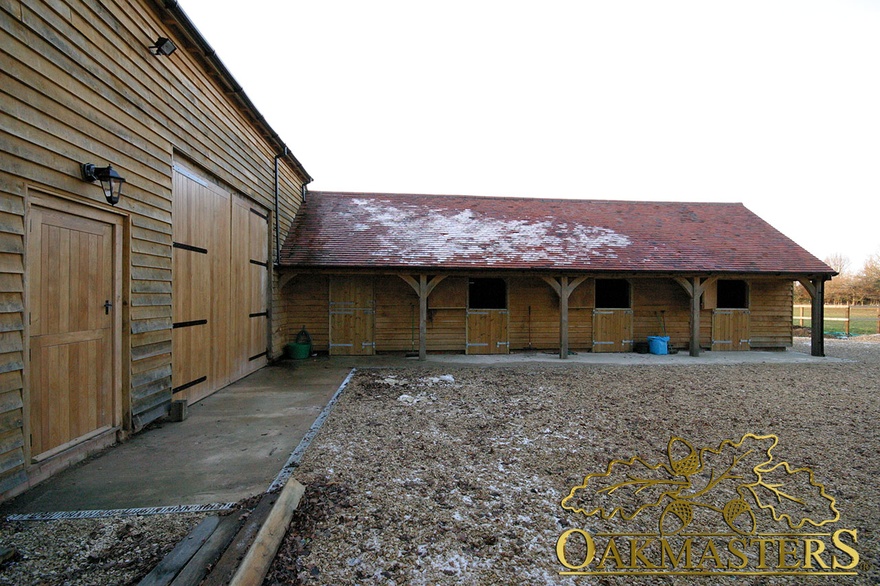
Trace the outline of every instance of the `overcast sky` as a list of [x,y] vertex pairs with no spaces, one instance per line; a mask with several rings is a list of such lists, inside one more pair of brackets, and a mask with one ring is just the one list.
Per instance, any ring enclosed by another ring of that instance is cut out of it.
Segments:
[[859,270],[866,256],[880,251],[880,1],[865,0],[607,1],[352,1],[250,0],[244,3],[180,0],[182,7],[267,120],[314,178],[311,190],[365,191],[602,199],[741,202],[819,258],[840,252]]

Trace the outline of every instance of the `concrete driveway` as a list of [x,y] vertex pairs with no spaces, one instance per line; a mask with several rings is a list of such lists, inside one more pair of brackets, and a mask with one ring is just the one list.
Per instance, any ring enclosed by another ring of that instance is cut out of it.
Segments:
[[189,407],[186,421],[159,423],[124,442],[56,475],[0,507],[4,515],[20,513],[118,509],[210,504],[232,502],[266,491],[317,417],[350,372],[345,362],[313,359],[302,361],[284,361],[260,370]]

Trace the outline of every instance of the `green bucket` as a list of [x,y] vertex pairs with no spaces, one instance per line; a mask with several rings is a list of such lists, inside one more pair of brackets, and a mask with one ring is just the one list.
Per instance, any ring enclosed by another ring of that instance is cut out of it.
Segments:
[[300,360],[309,358],[311,351],[311,343],[287,343],[288,354],[294,359]]

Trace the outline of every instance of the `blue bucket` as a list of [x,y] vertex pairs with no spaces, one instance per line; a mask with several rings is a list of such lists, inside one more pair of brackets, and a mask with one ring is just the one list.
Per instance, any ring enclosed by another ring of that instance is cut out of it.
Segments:
[[647,339],[650,353],[657,355],[664,355],[668,354],[668,343],[671,337],[665,336],[648,336]]

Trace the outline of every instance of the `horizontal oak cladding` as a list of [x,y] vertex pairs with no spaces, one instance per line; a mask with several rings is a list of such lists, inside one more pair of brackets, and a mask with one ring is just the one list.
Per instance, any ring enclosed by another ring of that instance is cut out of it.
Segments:
[[750,281],[751,313],[751,344],[753,348],[791,347],[793,341],[792,322],[790,317],[793,300],[793,287],[791,281],[755,279]]
[[287,283],[283,290],[286,309],[286,342],[293,342],[301,328],[305,327],[311,337],[313,348],[317,351],[329,351],[329,282],[328,277],[321,275],[298,275]]
[[374,282],[375,300],[375,317],[374,334],[377,351],[418,351],[419,323],[419,299],[412,287],[403,280],[395,276],[376,277]]
[[[631,278],[633,301],[633,339],[641,342],[654,335],[669,335],[673,346],[686,348],[690,340],[690,301],[684,289],[671,278]],[[511,349],[556,349],[559,343],[559,298],[547,283],[537,278],[509,277],[510,339]],[[377,352],[416,350],[418,342],[418,299],[410,286],[397,276],[377,276],[375,294],[376,318],[375,343]],[[446,277],[428,298],[427,347],[428,351],[465,351],[467,277]],[[784,278],[776,279],[750,279],[754,294],[751,313],[753,339],[761,346],[785,345],[790,336],[787,308],[791,302],[791,283]],[[326,350],[326,338],[320,339],[328,320],[327,295],[327,277],[315,275],[298,275],[285,287],[285,297],[292,320],[287,321],[287,337],[291,340],[305,323],[312,334],[315,350]],[[577,301],[569,306],[569,346],[573,349],[590,349],[592,345],[592,313],[594,282],[590,278],[573,291],[569,299]],[[712,309],[703,309],[700,313],[700,344],[708,348],[712,339]]]
[[433,313],[433,318],[429,322],[427,328],[427,351],[442,352],[466,352],[467,314],[466,309],[456,309],[452,308],[446,309],[441,308],[428,311]]
[[[127,305],[125,330],[131,363],[121,365],[129,388],[123,390],[126,417],[141,422],[161,414],[163,402],[170,399],[170,382],[163,374],[171,363],[172,163],[177,152],[268,209],[273,209],[274,157],[279,147],[277,138],[266,136],[266,126],[215,76],[216,72],[180,38],[173,38],[179,48],[173,59],[156,59],[145,47],[158,36],[175,37],[177,26],[162,3],[145,0],[108,0],[105,4],[84,0],[51,2],[24,0],[0,8],[0,44],[4,57],[4,104],[0,117],[3,169],[0,173],[0,380],[12,381],[9,391],[23,397],[23,349],[25,267],[23,261],[26,199],[32,186],[105,207],[100,189],[82,182],[79,176],[80,162],[110,163],[128,180],[118,210],[128,215],[125,243],[124,289]],[[304,177],[293,158],[283,157],[279,163],[279,219],[279,236],[283,239],[300,204]],[[11,456],[15,466],[0,476],[0,494],[20,483],[23,473],[20,454]],[[270,292],[274,307],[249,310],[272,312],[275,343],[280,338],[278,324],[285,322],[279,291]],[[24,430],[16,416],[0,416],[0,438],[6,429]]]
[[171,269],[172,263],[171,258],[152,254],[132,253],[130,257],[132,267],[140,267],[162,269]]
[[6,474],[15,472],[24,465],[24,453],[22,447],[17,447],[6,453],[0,453],[0,485],[4,482]]
[[[670,338],[670,346],[684,348],[690,344],[690,298],[682,287],[671,279],[633,279],[633,340],[639,342],[645,342],[649,336],[657,336],[664,335]],[[711,326],[707,326],[704,320],[711,318],[711,313],[707,311],[701,319],[701,333],[705,328],[705,337],[701,334],[701,343],[708,344]]]
[[171,305],[151,305],[149,306],[133,306],[130,310],[131,319],[135,321],[159,318],[171,318]]
[[8,353],[0,354],[0,374],[22,370],[24,366],[24,358],[22,352],[10,352]]
[[16,293],[20,295],[24,291],[23,278],[22,274],[4,274],[0,273],[0,292],[9,293]]
[[146,371],[133,374],[132,379],[132,386],[136,388],[142,387],[159,380],[167,378],[171,376],[171,366],[168,364],[163,364]]
[[165,367],[170,363],[171,356],[170,345],[165,352],[158,352],[148,357],[133,361],[132,366],[132,375],[137,375],[149,371],[151,371]]
[[142,344],[137,347],[132,349],[132,368],[133,372],[140,367],[141,363],[157,356],[167,355],[167,359],[170,364],[171,358],[171,353],[172,349],[170,339],[166,341],[147,344]]
[[133,293],[131,297],[131,303],[132,307],[145,306],[171,306],[172,302],[170,293],[148,293],[138,294]]
[[510,313],[509,326],[510,346],[511,350],[530,349],[558,349],[560,341],[559,328],[560,324],[559,305],[559,295],[542,279],[532,279],[510,278],[509,283],[509,303]]

